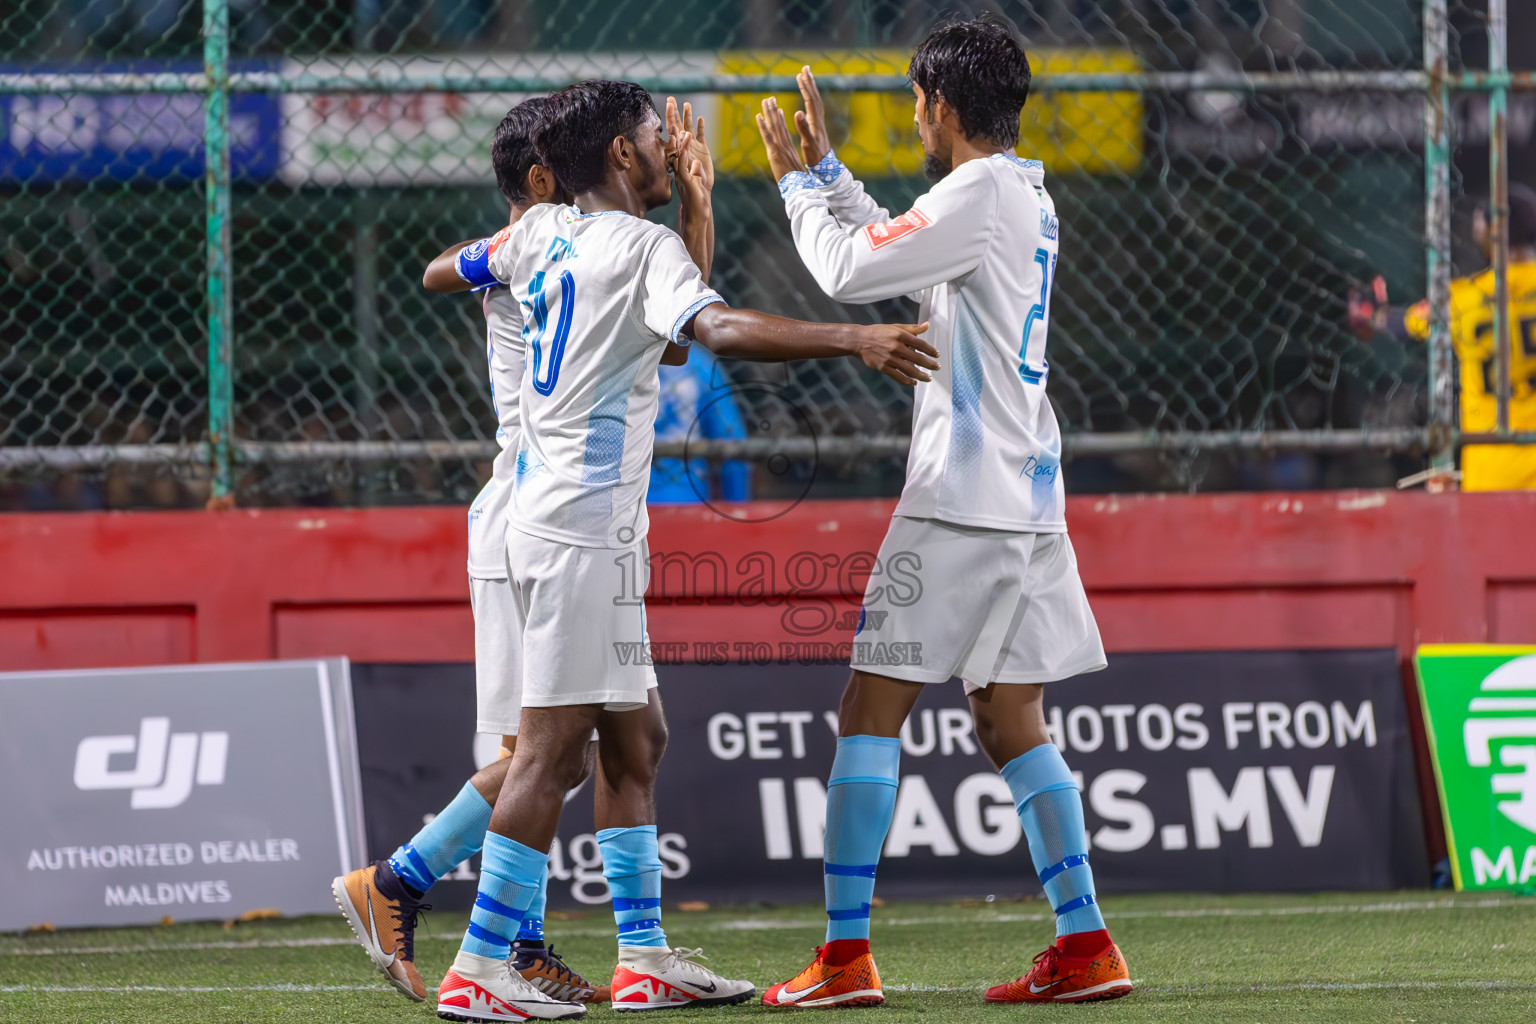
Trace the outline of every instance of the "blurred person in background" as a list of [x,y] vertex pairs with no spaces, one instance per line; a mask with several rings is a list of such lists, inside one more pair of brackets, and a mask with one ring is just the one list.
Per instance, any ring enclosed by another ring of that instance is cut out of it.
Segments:
[[[1515,431],[1536,431],[1536,191],[1520,183],[1510,184],[1508,302],[1506,313],[1510,339],[1510,427]],[[1460,430],[1464,433],[1491,433],[1497,428],[1497,355],[1493,324],[1495,282],[1492,267],[1451,281],[1449,323],[1451,340],[1460,368]],[[1536,489],[1536,444],[1468,444],[1461,451],[1461,489],[1471,491]],[[1349,306],[1350,327],[1365,341],[1379,331],[1423,342],[1429,338],[1430,308],[1426,298],[1405,309],[1389,307],[1384,278],[1376,277],[1371,296],[1351,295]],[[1488,203],[1484,200],[1474,210],[1471,229],[1473,241],[1485,259],[1492,263],[1493,245]]]
[[[705,439],[738,439],[747,437],[745,422],[714,355],[701,347],[682,365],[660,367],[660,405],[655,427],[657,442],[684,442],[694,433]],[[743,460],[726,460],[716,476],[705,458],[666,457],[653,461],[647,500],[649,504],[691,504],[715,499],[727,502],[742,502],[750,499],[751,466]]]

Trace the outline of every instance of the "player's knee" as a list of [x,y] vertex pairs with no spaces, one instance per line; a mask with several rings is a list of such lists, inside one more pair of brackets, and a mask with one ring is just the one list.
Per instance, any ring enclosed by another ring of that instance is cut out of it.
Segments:
[[990,711],[978,712],[973,707],[973,716],[974,732],[978,742],[984,753],[995,763],[1002,746],[1000,732],[997,721]]
[[551,791],[565,793],[585,780],[589,770],[587,749],[590,744],[580,744],[564,749],[545,748],[527,752],[526,759],[521,762],[523,772],[542,787],[546,787]]
[[581,785],[592,775],[597,756],[597,743],[593,741],[586,744],[584,754],[581,763],[580,776],[571,788]]
[[665,718],[657,716],[650,721],[647,748],[647,753],[651,771],[654,774],[662,759],[669,741],[669,731]]

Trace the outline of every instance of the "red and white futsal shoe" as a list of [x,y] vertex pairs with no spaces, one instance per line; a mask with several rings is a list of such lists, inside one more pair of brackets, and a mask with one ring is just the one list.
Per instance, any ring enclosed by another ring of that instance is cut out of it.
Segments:
[[514,970],[509,960],[481,957],[461,950],[444,978],[438,991],[437,1015],[442,1019],[470,1024],[485,1022],[514,1022],[530,1020],[576,1020],[586,1016],[587,1008],[581,1003],[559,1000],[536,988]]
[[819,946],[812,962],[790,981],[770,986],[761,1000],[764,1006],[805,1008],[864,1007],[877,1006],[884,1003],[881,981],[871,954],[865,951],[846,963],[836,965],[827,963],[828,946]]
[[756,988],[751,981],[724,979],[695,961],[703,957],[701,949],[629,946],[620,946],[618,964],[613,975],[611,1005],[616,1012],[634,1012],[741,1003],[753,997]]
[[1111,942],[1093,956],[1069,957],[1054,944],[1035,957],[1032,970],[1018,980],[988,989],[984,999],[989,1003],[1006,1003],[1083,1002],[1113,999],[1129,994],[1133,987],[1125,960],[1117,945]]

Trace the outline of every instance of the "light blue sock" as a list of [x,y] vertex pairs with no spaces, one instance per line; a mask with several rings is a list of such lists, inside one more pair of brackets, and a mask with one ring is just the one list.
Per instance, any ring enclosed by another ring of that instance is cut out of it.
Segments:
[[836,752],[828,784],[824,849],[824,881],[828,923],[826,940],[869,939],[869,919],[878,859],[892,821],[899,784],[900,740],[896,738],[858,735],[838,738]]
[[656,825],[607,829],[596,832],[603,862],[603,875],[609,883],[620,945],[666,947],[666,937],[661,925],[660,897],[662,864],[659,857]]
[[408,885],[423,893],[461,862],[480,850],[491,818],[492,808],[471,783],[466,782],[454,799],[409,841],[397,849],[389,859],[395,873]]
[[485,837],[478,892],[461,948],[464,952],[495,959],[505,959],[529,908],[539,895],[549,856],[493,832],[487,832]]
[[537,894],[527,910],[516,938],[517,942],[543,942],[545,938],[544,931],[544,920],[550,875],[546,866]]
[[1033,864],[1056,915],[1058,936],[1104,929],[1105,924],[1097,902],[1090,865],[1080,790],[1059,750],[1049,742],[1028,751],[1004,765],[1000,772],[1009,786],[1026,835]]

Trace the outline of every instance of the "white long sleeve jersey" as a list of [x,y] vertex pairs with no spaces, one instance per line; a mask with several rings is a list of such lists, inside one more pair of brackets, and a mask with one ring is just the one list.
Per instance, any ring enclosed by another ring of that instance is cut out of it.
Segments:
[[890,220],[832,153],[810,171],[788,175],[780,182],[799,255],[822,289],[835,300],[858,303],[911,295],[921,303],[919,320],[931,323],[925,338],[938,350],[941,370],[915,389],[912,435],[905,485],[895,514],[1019,532],[1065,532],[1064,497],[1060,471],[1061,434],[1045,391],[1051,286],[1059,257],[1059,223],[1038,162],[1004,154],[964,162],[900,216]]

